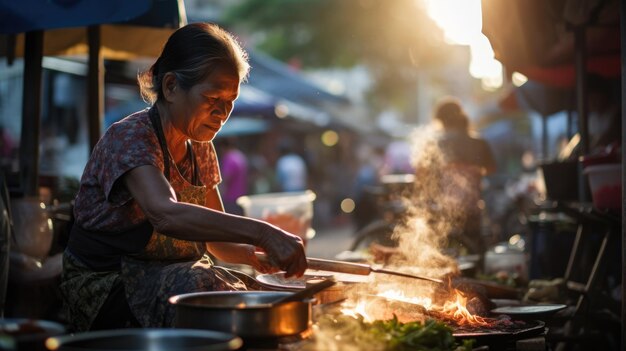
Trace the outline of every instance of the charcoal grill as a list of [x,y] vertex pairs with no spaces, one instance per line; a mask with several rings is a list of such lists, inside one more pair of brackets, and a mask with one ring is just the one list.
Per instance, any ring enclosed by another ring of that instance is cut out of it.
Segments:
[[517,341],[534,337],[544,336],[546,332],[545,322],[537,320],[533,321],[515,321],[509,326],[501,326],[503,325],[485,327],[483,326],[463,326],[453,327],[453,335],[457,340],[472,339],[476,340],[475,346],[489,346],[489,350],[515,350],[515,345]]

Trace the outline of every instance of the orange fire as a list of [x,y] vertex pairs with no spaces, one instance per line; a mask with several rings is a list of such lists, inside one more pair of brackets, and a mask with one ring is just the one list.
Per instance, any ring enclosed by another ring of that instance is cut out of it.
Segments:
[[427,313],[428,317],[435,318],[439,317],[453,321],[456,325],[490,326],[490,318],[485,318],[471,313],[467,308],[468,298],[460,291],[455,289],[450,298],[441,305],[435,303],[430,297],[418,296],[407,296],[404,292],[399,290],[390,289],[373,295],[362,296],[355,301],[348,301],[354,304],[344,303],[343,308],[341,312],[346,315],[356,316],[360,315],[367,321],[372,321],[378,319],[387,319],[396,314],[401,319],[417,317],[412,312],[410,306],[404,310],[394,310],[390,307],[385,308],[386,305],[380,303],[380,298],[390,302],[399,302],[417,306]]
[[467,297],[465,296],[459,291],[455,289],[456,301],[446,301],[441,312],[457,321],[459,324],[463,325],[467,324],[474,325],[489,325],[490,323],[484,318],[470,313],[467,308]]

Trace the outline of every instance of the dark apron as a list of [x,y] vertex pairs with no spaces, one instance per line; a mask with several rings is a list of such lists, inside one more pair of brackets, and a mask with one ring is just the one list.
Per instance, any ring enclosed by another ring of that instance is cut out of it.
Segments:
[[[118,290],[113,289],[116,283],[122,285],[127,304],[135,318],[142,327],[173,327],[174,307],[167,302],[170,296],[192,292],[246,290],[245,284],[225,268],[214,266],[206,252],[204,243],[180,240],[153,231],[143,248],[138,252],[121,255],[119,262],[119,269],[111,272],[115,277],[110,276],[100,280],[107,286],[103,287],[109,292]],[[173,163],[162,130],[156,106],[150,109],[150,117],[164,155],[164,174],[177,193],[178,201],[204,206],[207,192],[206,186],[200,184],[197,168],[190,141],[187,146],[191,163],[193,167],[193,185],[186,181]],[[146,238],[145,228],[135,233],[125,233]],[[104,301],[98,305],[98,312],[104,306],[108,308]],[[81,296],[82,299],[94,297]]]

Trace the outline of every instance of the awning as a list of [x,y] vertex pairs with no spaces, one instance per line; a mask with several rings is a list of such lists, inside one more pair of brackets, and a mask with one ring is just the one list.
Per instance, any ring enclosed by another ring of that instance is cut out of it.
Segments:
[[60,28],[83,27],[96,24],[121,22],[133,19],[147,12],[152,6],[152,0],[109,0],[105,1],[97,0],[50,0],[46,1],[36,0],[0,0],[0,33],[9,34],[16,34],[33,31]]
[[[103,89],[104,75],[103,58],[126,59],[132,56],[156,56],[172,31],[186,23],[183,0],[107,0],[51,0],[47,1],[33,0],[0,0],[0,35],[0,55],[7,57],[9,61],[18,55],[24,55],[23,122],[20,150],[20,170],[23,181],[22,187],[25,195],[36,195],[38,178],[38,153],[41,92],[42,60],[44,55],[89,54],[88,92],[89,134],[91,147],[100,138],[103,115]],[[126,27],[108,27],[103,24],[124,24]],[[148,34],[151,27],[161,28],[152,34]]]
[[620,0],[562,0],[556,1],[534,0],[482,0],[482,31],[488,38],[494,51],[496,59],[500,61],[509,73],[519,72],[540,83],[558,87],[575,87],[578,121],[578,129],[581,136],[581,151],[584,155],[589,152],[589,130],[587,117],[588,107],[587,76],[591,73],[604,77],[620,78]]
[[588,72],[597,74],[603,77],[620,77],[620,53],[619,0],[562,0],[556,1],[534,0],[482,0],[482,31],[488,39],[494,51],[496,59],[502,63],[509,72],[519,72],[538,82],[559,87],[573,87],[576,80],[576,72],[574,61],[576,49],[575,40],[575,28],[584,28],[585,32],[584,50],[587,58],[586,68]]
[[500,100],[499,106],[505,111],[520,110],[531,110],[536,112],[542,116],[546,117],[565,110],[573,110],[576,108],[574,91],[570,88],[561,88],[549,86],[535,81],[530,80],[522,85],[511,90],[504,98]]
[[317,126],[340,126],[363,133],[371,132],[373,128],[368,110],[363,106],[356,104],[345,96],[332,93],[321,86],[313,82],[301,73],[293,70],[283,63],[259,52],[249,51],[251,72],[248,84],[253,87],[263,92],[276,97],[278,106],[285,109],[287,114],[297,119],[309,122]]

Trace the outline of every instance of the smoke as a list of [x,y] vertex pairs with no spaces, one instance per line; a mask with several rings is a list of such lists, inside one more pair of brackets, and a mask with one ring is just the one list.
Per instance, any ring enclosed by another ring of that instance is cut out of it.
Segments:
[[[445,158],[446,152],[439,147],[438,132],[433,125],[415,129],[410,135],[412,162],[416,175],[410,186],[388,189],[404,207],[404,216],[394,230],[393,238],[398,244],[395,252],[386,263],[385,268],[437,279],[458,274],[458,265],[454,257],[460,253],[454,245],[455,238],[467,226],[468,204],[475,203],[477,191],[474,175],[465,168],[450,164]],[[382,274],[372,274],[370,283],[346,286],[346,300],[342,303],[343,313],[349,316],[359,316],[370,321],[396,318],[403,322],[423,320],[436,310],[444,314],[452,310],[456,314],[458,298],[456,291],[446,286],[410,278],[404,278]],[[363,334],[360,328],[339,322],[346,320],[342,318],[330,319],[333,323],[318,322],[315,340],[317,349],[343,350],[345,342],[351,343]],[[381,346],[368,340],[371,350]],[[467,312],[462,318],[470,314],[463,303],[459,309]],[[393,190],[404,189],[403,193]]]
[[440,130],[433,124],[414,129],[408,139],[411,146],[411,162],[415,172],[415,180],[411,188],[399,196],[406,210],[400,224],[395,227],[393,238],[398,244],[398,254],[393,256],[386,264],[417,274],[439,277],[458,274],[458,266],[454,256],[475,252],[480,245],[480,237],[473,238],[468,236],[467,232],[480,233],[480,223],[475,221],[478,202],[480,198],[480,172],[475,166],[467,166],[451,163],[446,158],[446,151],[440,148]]
[[427,274],[433,276],[439,276],[449,273],[456,273],[457,267],[455,259],[445,253],[448,243],[448,235],[462,220],[461,211],[454,202],[454,197],[447,196],[445,181],[447,177],[444,172],[446,163],[437,141],[437,131],[432,125],[416,128],[410,135],[412,162],[415,171],[415,181],[411,190],[401,194],[401,200],[406,208],[405,215],[400,225],[396,226],[393,236],[398,243],[399,255],[395,255],[389,263],[399,267],[408,267],[418,274]]
[[[415,178],[403,192],[391,190],[404,207],[403,216],[394,229],[393,238],[397,245],[395,252],[386,262],[385,268],[432,278],[443,278],[460,274],[455,256],[470,252],[467,240],[460,240],[468,223],[468,204],[476,203],[476,195],[479,191],[472,173],[466,168],[450,164],[445,156],[446,152],[439,147],[439,131],[433,126],[426,126],[415,129],[410,135],[411,161],[415,171]],[[404,278],[382,274],[373,274],[370,283],[365,286],[358,284],[347,291],[348,301],[353,303],[392,291],[400,292],[408,297],[425,297],[439,302],[452,292],[439,285],[410,278]],[[388,313],[385,309],[377,309]]]

